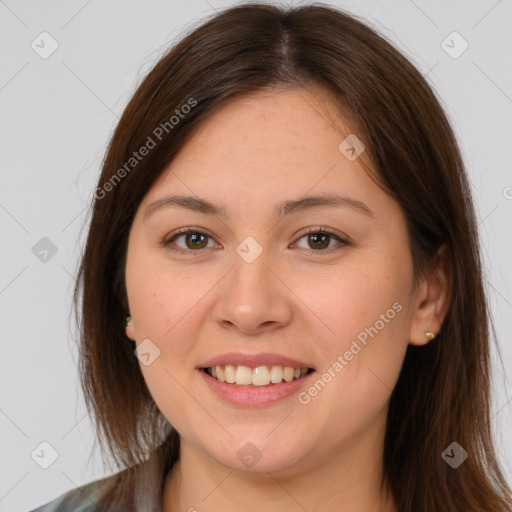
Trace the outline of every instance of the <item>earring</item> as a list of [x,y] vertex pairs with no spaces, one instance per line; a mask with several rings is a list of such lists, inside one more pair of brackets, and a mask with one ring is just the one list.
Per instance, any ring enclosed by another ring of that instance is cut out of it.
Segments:
[[425,331],[425,336],[426,336],[428,340],[430,340],[434,339],[436,335],[432,332],[429,331]]
[[126,316],[125,323],[126,321],[126,325],[127,325],[131,322],[131,318],[130,316]]

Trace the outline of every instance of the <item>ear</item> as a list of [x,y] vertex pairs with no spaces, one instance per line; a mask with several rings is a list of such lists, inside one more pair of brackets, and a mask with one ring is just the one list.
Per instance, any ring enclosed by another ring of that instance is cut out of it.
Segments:
[[416,292],[416,299],[409,334],[409,340],[410,344],[419,346],[427,344],[430,340],[425,333],[430,332],[437,336],[445,319],[450,304],[452,280],[451,269],[447,246],[444,243],[438,250],[426,275],[418,284]]
[[127,323],[125,328],[126,336],[133,341],[137,340],[136,339],[135,335],[135,331],[133,321],[131,318],[130,321]]

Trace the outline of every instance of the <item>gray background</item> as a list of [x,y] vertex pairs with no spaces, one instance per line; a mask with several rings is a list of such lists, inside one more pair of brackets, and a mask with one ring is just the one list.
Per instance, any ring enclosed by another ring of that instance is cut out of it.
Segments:
[[[0,293],[2,341],[0,419],[0,511],[24,511],[45,503],[67,490],[116,471],[104,471],[78,385],[74,325],[70,314],[72,282],[85,233],[81,232],[108,138],[136,85],[170,43],[176,40],[189,24],[235,2],[217,0],[157,1],[76,1],[61,2],[0,0],[0,36],[3,58],[0,73],[1,186],[0,205],[1,237],[5,242],[0,269]],[[512,216],[511,130],[512,98],[512,67],[510,62],[512,1],[395,1],[327,1],[364,17],[369,23],[394,42],[415,63],[437,91],[455,127],[462,148],[475,195],[486,268],[486,282],[505,366],[495,365],[493,417],[497,447],[508,477],[512,482],[512,437],[511,386],[506,374],[512,363],[510,336],[512,325],[512,249],[510,223]],[[39,35],[46,30],[58,44],[58,49],[45,60],[30,46],[35,39],[39,52],[51,50],[51,40]],[[39,444],[47,441],[59,456],[46,470],[36,463],[50,463],[51,450]],[[451,35],[456,30],[470,46],[457,59],[450,56],[461,51],[463,41]],[[53,255],[48,241],[39,242],[46,236],[58,250]]]

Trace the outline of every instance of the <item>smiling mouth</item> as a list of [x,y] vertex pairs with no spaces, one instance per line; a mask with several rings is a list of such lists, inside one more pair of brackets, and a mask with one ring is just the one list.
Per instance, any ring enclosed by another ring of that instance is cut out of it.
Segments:
[[267,365],[252,367],[241,365],[223,365],[203,368],[203,371],[213,378],[219,381],[236,386],[255,387],[270,386],[299,379],[313,372],[313,368],[298,368],[276,365]]

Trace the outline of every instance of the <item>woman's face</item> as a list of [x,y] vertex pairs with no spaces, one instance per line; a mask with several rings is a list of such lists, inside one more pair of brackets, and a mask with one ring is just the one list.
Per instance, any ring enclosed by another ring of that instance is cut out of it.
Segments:
[[[321,89],[250,95],[220,108],[184,147],[142,201],[131,228],[126,267],[126,281],[131,319],[126,333],[139,347],[140,368],[155,403],[185,441],[201,455],[231,468],[258,471],[291,471],[305,464],[320,464],[340,452],[359,457],[374,451],[382,444],[389,397],[399,374],[409,339],[420,343],[425,328],[415,314],[420,299],[413,285],[412,264],[404,216],[399,206],[368,177],[360,164],[367,154],[356,155],[362,147],[344,138],[353,131],[338,116],[337,123],[344,135],[332,125],[337,108]],[[326,201],[294,202],[313,196],[346,197],[336,204]],[[180,206],[164,199],[172,196],[191,197]],[[206,373],[204,368],[216,367],[217,378]],[[215,204],[217,214],[200,202]],[[192,233],[178,234],[187,227]]]

